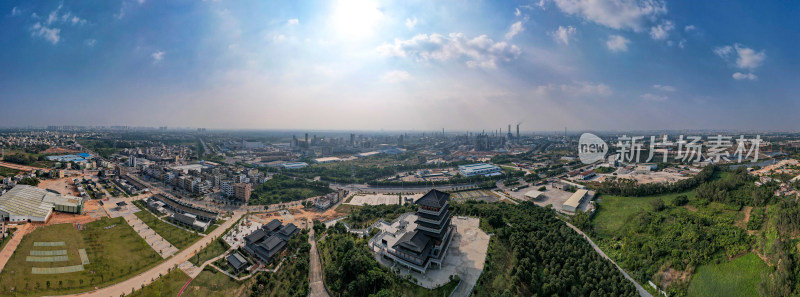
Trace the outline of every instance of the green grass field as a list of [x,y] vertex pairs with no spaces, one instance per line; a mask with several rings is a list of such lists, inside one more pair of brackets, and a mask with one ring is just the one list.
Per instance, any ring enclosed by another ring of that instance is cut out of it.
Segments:
[[176,269],[166,275],[141,289],[137,290],[132,294],[126,295],[129,297],[157,297],[176,296],[181,289],[190,278],[182,270]]
[[[79,231],[71,224],[62,224],[40,227],[24,237],[0,275],[0,296],[29,296],[58,295],[88,291],[95,287],[104,287],[128,278],[153,266],[161,259],[153,249],[121,218],[104,219],[84,225],[84,231]],[[84,266],[84,271],[61,274],[32,274],[32,267],[61,267],[81,264],[78,249],[86,249],[90,264]],[[67,250],[68,262],[27,262],[26,258],[32,251]],[[65,246],[43,247],[34,247],[34,242],[65,242]]]
[[687,192],[652,196],[642,197],[627,197],[604,195],[600,197],[599,209],[593,219],[595,230],[600,236],[612,236],[619,233],[627,221],[628,222],[640,212],[646,210],[652,210],[651,201],[661,197],[664,200],[665,204],[670,205],[673,199],[680,195],[687,195],[691,201],[696,195],[695,191],[689,191]]
[[253,279],[249,279],[242,282],[235,281],[226,275],[209,267],[200,273],[189,285],[182,296],[193,297],[216,297],[239,296],[245,296],[247,291],[249,290],[249,286],[241,286],[246,283],[250,283]]
[[198,266],[207,261],[224,253],[228,250],[229,246],[223,241],[218,239],[211,242],[208,246],[204,248],[193,257],[189,261]]
[[767,266],[758,256],[753,253],[749,253],[745,255],[728,262],[717,264],[701,265],[695,272],[690,283],[688,291],[688,296],[726,296],[730,297],[741,296],[758,296],[757,288],[760,281],[762,271],[766,271]]
[[144,208],[141,204],[137,203],[137,204],[142,210],[134,214],[154,231],[174,246],[180,250],[184,249],[200,239],[202,237],[196,234],[177,227],[160,220]]

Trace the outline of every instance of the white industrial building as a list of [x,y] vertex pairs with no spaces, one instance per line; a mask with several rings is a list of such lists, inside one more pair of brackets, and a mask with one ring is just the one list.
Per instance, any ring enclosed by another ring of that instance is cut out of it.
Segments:
[[585,200],[590,200],[594,197],[594,193],[584,189],[578,189],[562,206],[562,210],[569,212],[575,212]]
[[0,196],[0,216],[3,220],[7,219],[12,222],[46,222],[53,210],[70,213],[81,213],[83,209],[83,199],[71,196],[65,196],[43,189],[32,186],[24,185],[18,185],[7,192]]
[[475,163],[477,164],[463,165],[458,167],[461,174],[467,177],[476,176],[480,175],[489,176],[493,175],[500,174],[501,168],[497,166],[484,163]]

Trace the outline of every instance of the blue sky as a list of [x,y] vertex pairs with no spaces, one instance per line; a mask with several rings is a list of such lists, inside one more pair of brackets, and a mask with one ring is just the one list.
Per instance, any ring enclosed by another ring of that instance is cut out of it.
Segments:
[[650,129],[718,129],[797,130],[799,81],[800,3],[792,1],[721,1],[587,0],[483,1],[190,1],[115,0],[89,3],[77,1],[2,1],[0,9],[0,126],[55,125],[112,125],[279,129],[406,129],[493,130],[521,121],[523,130]]

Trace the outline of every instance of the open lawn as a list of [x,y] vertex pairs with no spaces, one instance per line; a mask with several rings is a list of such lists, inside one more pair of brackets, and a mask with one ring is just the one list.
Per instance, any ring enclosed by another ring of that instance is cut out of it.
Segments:
[[[253,282],[251,279],[240,282],[231,279],[227,276],[210,268],[201,272],[186,288],[181,296],[219,297],[236,296],[246,296],[249,291],[249,283]],[[154,282],[128,296],[132,297],[147,296],[145,297],[160,296],[164,297],[171,296],[176,296],[190,278],[182,270],[176,269]]]
[[204,248],[193,257],[189,261],[198,266],[205,262],[226,252],[230,247],[223,240],[219,239],[211,242],[208,246]]
[[596,232],[600,235],[605,236],[611,236],[620,232],[625,223],[630,221],[635,216],[642,211],[652,210],[651,202],[659,197],[664,200],[665,204],[670,205],[675,197],[682,195],[686,195],[691,200],[696,196],[695,190],[687,192],[643,197],[622,197],[618,196],[602,195],[598,204],[598,210],[593,220]]
[[154,231],[174,246],[181,250],[189,246],[203,237],[160,220],[148,211],[140,204],[136,204],[143,210],[138,212],[135,215]]
[[141,289],[137,290],[132,294],[126,295],[129,297],[157,297],[176,296],[181,289],[190,278],[182,270],[174,269],[171,272]]
[[245,296],[250,286],[243,286],[243,284],[251,282],[253,279],[249,279],[242,282],[235,281],[226,275],[210,267],[208,267],[196,277],[185,290],[182,296],[193,297],[217,297],[240,296]]
[[[104,287],[128,278],[153,266],[161,259],[153,249],[121,218],[111,219],[106,218],[84,225],[81,232],[73,224],[62,224],[40,227],[24,237],[19,246],[0,275],[0,296],[29,296],[58,295],[88,291],[95,287]],[[78,249],[85,249],[90,264],[83,265],[83,271],[58,274],[32,274],[32,268],[50,268],[70,266],[79,266],[83,264]],[[55,262],[27,262],[27,257],[42,251],[62,251],[66,250],[67,261]],[[64,242],[64,246],[34,246],[34,242]]]
[[741,296],[758,296],[757,288],[761,278],[762,271],[766,271],[767,266],[758,256],[753,253],[749,253],[745,255],[728,262],[717,264],[701,265],[696,271],[690,283],[688,293],[689,296],[726,296],[730,297]]

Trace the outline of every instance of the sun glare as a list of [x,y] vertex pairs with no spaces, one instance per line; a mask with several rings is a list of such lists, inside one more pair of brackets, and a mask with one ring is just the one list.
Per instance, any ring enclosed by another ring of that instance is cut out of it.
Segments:
[[377,2],[369,0],[339,0],[333,8],[331,18],[334,29],[340,38],[349,39],[358,39],[367,37],[373,33],[376,27],[383,16],[381,11]]

